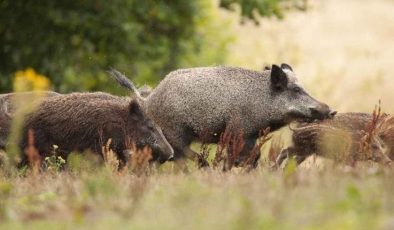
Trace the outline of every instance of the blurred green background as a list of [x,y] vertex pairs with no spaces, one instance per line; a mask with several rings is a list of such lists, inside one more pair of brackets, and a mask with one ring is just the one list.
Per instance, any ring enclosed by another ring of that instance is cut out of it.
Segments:
[[219,8],[231,11],[237,11],[241,17],[239,23],[251,21],[258,25],[261,16],[283,18],[283,12],[289,9],[305,9],[306,1],[288,0],[222,0],[218,2],[210,0],[183,1],[179,0],[168,1],[158,0],[115,0],[111,1],[99,0],[43,0],[38,2],[31,0],[1,0],[0,5],[0,92],[12,91],[12,81],[17,71],[29,70],[49,78],[53,89],[60,92],[101,90],[112,92],[119,90],[106,75],[105,71],[110,67],[118,68],[138,83],[154,85],[170,71],[179,68],[186,67],[223,64],[229,55],[228,47],[234,39],[234,34],[229,32],[229,23],[217,16]]

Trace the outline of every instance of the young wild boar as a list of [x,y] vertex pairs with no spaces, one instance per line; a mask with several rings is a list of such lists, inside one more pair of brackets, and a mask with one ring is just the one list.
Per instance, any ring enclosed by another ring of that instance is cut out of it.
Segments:
[[189,148],[190,143],[195,140],[207,143],[218,143],[221,134],[228,128],[233,134],[242,132],[245,143],[239,158],[235,161],[236,165],[244,161],[254,146],[260,130],[270,127],[271,131],[275,130],[294,120],[302,120],[309,121],[328,118],[335,114],[328,106],[312,98],[299,84],[295,74],[290,66],[282,63],[281,67],[274,65],[269,69],[261,72],[232,67],[209,67],[182,69],[169,73],[149,95],[146,99],[140,96],[135,86],[122,74],[114,70],[110,73],[121,85],[134,91],[141,102],[146,112],[163,130],[164,134],[174,149],[176,158],[187,156],[195,159],[196,153]]
[[391,160],[386,156],[384,143],[379,139],[377,129],[381,118],[365,113],[339,113],[332,119],[310,123],[304,123],[295,128],[292,135],[293,145],[280,153],[276,161],[277,166],[281,166],[282,161],[289,157],[294,157],[298,165],[302,163],[306,158],[313,154],[333,159],[339,162],[345,162],[349,164],[353,164],[357,161],[363,161],[370,160],[387,163]]
[[137,148],[141,148],[147,145],[151,147],[154,159],[163,162],[167,160],[173,156],[173,150],[162,133],[160,128],[156,126],[154,122],[147,117],[136,100],[128,98],[123,98],[103,93],[71,93],[73,94],[62,95],[45,99],[38,107],[35,111],[27,115],[24,125],[24,132],[23,139],[20,146],[23,151],[28,146],[28,131],[33,129],[34,139],[34,143],[40,154],[46,156],[53,152],[53,144],[58,146],[57,152],[65,158],[72,151],[81,151],[90,150],[97,153],[101,153],[103,147],[110,138],[112,141],[110,147],[117,155],[122,166],[128,159],[128,144],[134,142]]
[[9,135],[11,124],[12,119],[17,108],[16,104],[16,100],[26,101],[30,104],[35,102],[34,98],[38,100],[40,99],[36,97],[38,93],[42,97],[50,97],[60,95],[55,92],[46,91],[44,92],[32,92],[14,93],[0,94],[0,149],[5,149],[7,141],[7,136]]

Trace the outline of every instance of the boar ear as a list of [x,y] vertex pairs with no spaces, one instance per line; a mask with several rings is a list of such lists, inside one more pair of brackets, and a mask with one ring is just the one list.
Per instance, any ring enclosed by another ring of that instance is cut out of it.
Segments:
[[142,110],[140,105],[137,100],[132,100],[129,105],[129,110],[130,114],[142,114]]
[[288,81],[287,75],[286,74],[280,67],[276,65],[272,65],[270,79],[271,77],[271,83],[274,89],[282,89],[286,88]]
[[281,66],[282,69],[287,69],[293,72],[293,70],[291,66],[285,63],[282,63]]

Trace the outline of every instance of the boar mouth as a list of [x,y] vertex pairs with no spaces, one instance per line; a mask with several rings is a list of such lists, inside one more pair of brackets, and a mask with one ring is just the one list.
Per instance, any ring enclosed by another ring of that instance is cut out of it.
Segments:
[[291,111],[288,115],[288,119],[289,121],[306,122],[313,122],[319,120],[330,119],[334,117],[336,113],[335,111],[326,114],[318,113],[314,113],[314,112],[307,114],[305,114],[299,111]]
[[157,157],[155,157],[149,160],[149,164],[150,163],[158,162],[159,164],[163,164],[168,161],[169,161],[173,160],[171,158],[169,159],[164,158],[166,157],[159,156]]
[[321,118],[322,119],[319,119],[320,117],[312,116],[312,114],[305,115],[307,114],[302,113],[299,111],[290,111],[292,112],[288,113],[287,120],[289,122],[294,122],[292,121],[301,122],[312,122],[316,120],[322,120],[325,118],[322,115]]

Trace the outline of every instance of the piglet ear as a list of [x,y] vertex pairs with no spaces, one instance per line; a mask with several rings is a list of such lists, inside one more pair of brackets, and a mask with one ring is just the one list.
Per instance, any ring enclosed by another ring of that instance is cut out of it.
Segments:
[[129,110],[130,114],[142,114],[142,110],[140,105],[137,100],[132,100],[129,105]]
[[282,63],[281,66],[282,69],[286,69],[292,71],[293,73],[293,70],[291,66],[285,63]]
[[286,73],[280,67],[276,65],[272,65],[271,72],[271,77],[270,75],[271,83],[272,87],[276,90],[282,90],[286,88],[288,83],[288,79]]

